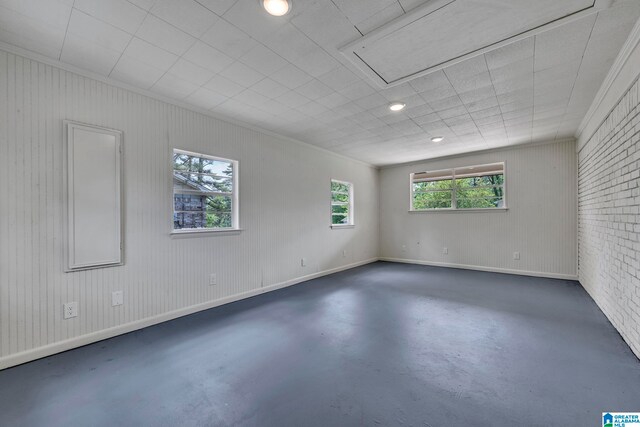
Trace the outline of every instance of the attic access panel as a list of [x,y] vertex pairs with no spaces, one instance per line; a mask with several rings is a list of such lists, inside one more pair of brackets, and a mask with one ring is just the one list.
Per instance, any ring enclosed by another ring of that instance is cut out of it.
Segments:
[[434,0],[392,21],[342,48],[341,52],[355,65],[382,88],[397,85],[517,41],[559,26],[609,7],[613,0]]

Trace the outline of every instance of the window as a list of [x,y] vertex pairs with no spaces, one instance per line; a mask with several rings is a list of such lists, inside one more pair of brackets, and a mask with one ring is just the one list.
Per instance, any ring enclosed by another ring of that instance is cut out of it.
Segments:
[[348,226],[354,225],[353,206],[353,186],[351,183],[337,180],[331,180],[331,215],[332,221],[331,223],[333,227]]
[[179,150],[173,150],[173,228],[175,232],[184,231],[200,231],[232,229],[238,228],[237,176],[239,166],[237,161]]
[[474,166],[443,170],[422,172],[411,174],[411,211],[430,210],[498,209],[506,207],[505,196],[504,162],[486,165]]

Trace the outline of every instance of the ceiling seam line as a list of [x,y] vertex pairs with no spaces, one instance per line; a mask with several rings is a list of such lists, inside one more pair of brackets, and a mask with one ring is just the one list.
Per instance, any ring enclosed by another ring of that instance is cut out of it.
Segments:
[[71,10],[69,16],[69,17],[65,31],[65,35],[64,36],[63,41],[58,58],[59,61],[61,61],[61,58],[64,48],[68,33],[68,31],[72,15],[75,8],[75,0],[74,0],[72,4]]
[[558,135],[560,131],[560,127],[565,123],[565,117],[569,108],[575,87],[575,85],[578,79],[579,74],[583,64],[585,55],[592,38],[595,27],[599,16],[601,15],[599,11],[596,15],[593,26],[589,34],[589,37],[581,56],[580,60],[580,64],[577,71],[575,79],[571,88],[570,96],[564,111],[563,118],[562,122],[560,123],[559,127],[556,132],[554,139],[557,139]]

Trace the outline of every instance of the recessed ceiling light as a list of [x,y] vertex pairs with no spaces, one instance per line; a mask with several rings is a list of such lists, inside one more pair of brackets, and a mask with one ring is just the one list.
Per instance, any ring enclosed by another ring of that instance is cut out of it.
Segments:
[[431,140],[432,142],[437,143],[438,143],[444,140],[444,137],[440,136],[435,136],[437,137],[432,137]]
[[389,105],[389,109],[392,111],[400,111],[404,109],[406,105],[405,103],[398,102],[394,102]]
[[262,0],[263,6],[268,13],[274,16],[282,16],[288,13],[290,9],[290,0]]

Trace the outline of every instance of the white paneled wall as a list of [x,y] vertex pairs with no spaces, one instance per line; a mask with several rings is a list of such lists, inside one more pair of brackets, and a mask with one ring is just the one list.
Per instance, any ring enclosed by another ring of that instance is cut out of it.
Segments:
[[[301,144],[244,128],[35,61],[0,51],[0,278],[0,368],[180,315],[327,271],[365,262],[378,256],[378,212],[377,169]],[[121,130],[124,136],[125,224],[125,264],[119,267],[64,273],[63,256],[63,206],[65,201],[63,125],[65,119]],[[177,148],[240,160],[240,232],[172,237],[170,233],[172,220],[171,148]],[[330,229],[330,178],[354,182],[356,228],[335,230]],[[79,301],[79,317],[63,321],[63,302]],[[124,290],[124,306],[111,307],[111,292]],[[208,286],[209,273],[217,273],[218,285]],[[307,257],[308,265],[302,268],[300,258]]]
[[[381,169],[380,178],[380,256],[385,259],[478,269],[567,278],[576,278],[576,174],[575,141],[564,141],[453,157]],[[508,210],[477,212],[409,212],[409,173],[499,162],[506,161],[506,191]],[[520,251],[520,260],[513,260],[513,254]],[[448,247],[448,254],[443,253],[443,247]]]

